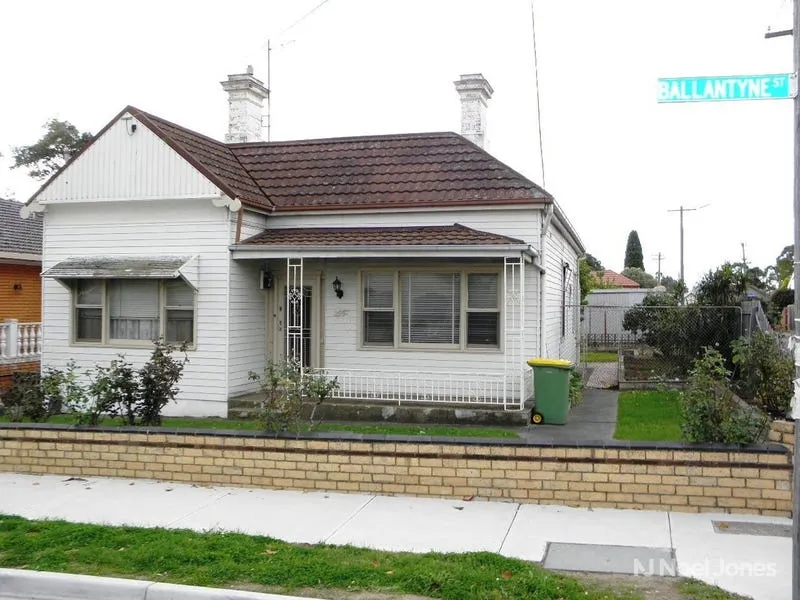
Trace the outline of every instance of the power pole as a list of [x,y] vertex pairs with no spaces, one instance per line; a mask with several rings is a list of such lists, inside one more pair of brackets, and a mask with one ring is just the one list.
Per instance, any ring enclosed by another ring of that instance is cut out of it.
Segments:
[[657,259],[658,268],[657,266],[657,271],[656,276],[658,286],[661,284],[662,274],[661,267],[662,261],[666,257],[660,252],[652,258]]
[[765,33],[766,39],[793,35],[793,74],[794,78],[793,103],[793,144],[794,148],[793,173],[794,258],[794,311],[795,333],[794,343],[795,367],[795,391],[793,415],[795,428],[794,439],[793,474],[792,485],[793,489],[792,532],[792,600],[800,600],[800,461],[797,456],[800,446],[800,398],[797,393],[800,388],[800,323],[800,95],[798,95],[798,82],[800,82],[800,1],[793,0],[793,14],[792,29]]
[[680,279],[685,287],[684,255],[684,212],[697,211],[710,205],[705,203],[705,205],[693,208],[686,208],[682,206],[678,209],[669,210],[666,212],[680,212]]
[[745,243],[743,242],[741,243],[742,253],[742,262],[745,268],[746,268],[746,260]]
[[[797,92],[797,87],[800,77],[800,2],[793,0],[793,71],[795,78],[795,93],[793,101],[794,164],[793,203],[794,223],[794,300],[795,344],[800,343],[800,96]],[[795,440],[793,462],[793,524],[792,539],[793,555],[792,596],[793,600],[800,600],[800,521],[800,469],[797,454],[800,450],[800,421],[799,406],[800,398],[796,397],[794,409]],[[795,357],[795,390],[797,390],[800,377],[800,369]]]
[[794,280],[795,362],[795,394],[793,415],[795,428],[794,439],[793,474],[792,547],[792,600],[800,600],[800,461],[796,455],[800,447],[800,400],[798,393],[800,382],[800,367],[798,347],[800,343],[800,95],[798,95],[798,82],[800,82],[800,2],[793,0],[793,16],[792,29],[765,33],[767,39],[792,35],[793,39],[793,69],[794,81],[793,114],[794,153],[793,170],[794,266]]

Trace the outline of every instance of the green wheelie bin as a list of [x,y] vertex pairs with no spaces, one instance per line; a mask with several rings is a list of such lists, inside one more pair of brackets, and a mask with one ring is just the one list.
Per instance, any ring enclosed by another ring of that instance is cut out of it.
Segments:
[[566,424],[570,406],[569,393],[570,380],[573,363],[567,360],[555,359],[536,358],[526,361],[533,368],[534,395],[535,403],[531,421],[535,424],[543,423],[557,425]]

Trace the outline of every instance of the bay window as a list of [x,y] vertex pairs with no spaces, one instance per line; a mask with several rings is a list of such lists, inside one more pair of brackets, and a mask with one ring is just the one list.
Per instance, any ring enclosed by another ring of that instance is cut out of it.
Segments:
[[195,291],[182,280],[132,279],[93,280],[77,280],[73,287],[74,312],[73,337],[74,342],[110,345],[145,345],[162,335],[168,343],[194,343],[195,317]]
[[495,271],[378,271],[362,273],[362,346],[408,347],[421,345],[458,350],[473,349],[497,349],[500,345],[500,274]]

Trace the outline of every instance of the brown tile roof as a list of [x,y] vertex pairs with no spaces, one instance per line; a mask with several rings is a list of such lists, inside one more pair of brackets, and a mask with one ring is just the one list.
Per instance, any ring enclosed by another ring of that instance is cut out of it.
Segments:
[[637,282],[619,273],[609,270],[605,270],[594,273],[600,280],[602,284],[609,287],[626,288],[639,288],[640,286]]
[[458,224],[448,226],[431,226],[336,228],[297,228],[269,229],[243,241],[245,245],[287,246],[292,247],[315,246],[340,246],[447,245],[525,245],[521,240],[492,233],[477,230]]
[[471,204],[548,202],[552,198],[542,189],[461,136],[454,133],[424,133],[396,135],[231,145],[232,152],[279,210],[298,210],[373,207],[404,207]]
[[0,198],[0,252],[42,255],[42,242],[43,220],[41,215],[32,215],[27,219],[21,219],[20,210],[24,205],[14,200]]
[[[426,133],[241,144],[226,144],[132,107],[128,106],[61,169],[70,164],[126,112],[138,119],[230,197],[240,199],[244,204],[272,211],[341,210],[360,208],[401,208],[550,203],[554,199],[546,191],[466,139],[454,133]],[[28,202],[33,201],[60,172],[44,184]]]

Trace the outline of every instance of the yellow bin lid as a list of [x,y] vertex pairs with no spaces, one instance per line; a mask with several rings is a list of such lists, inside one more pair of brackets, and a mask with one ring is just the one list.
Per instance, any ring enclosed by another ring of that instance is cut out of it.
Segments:
[[561,359],[535,358],[527,360],[527,364],[532,367],[552,367],[566,369],[572,368],[573,364],[572,361]]

